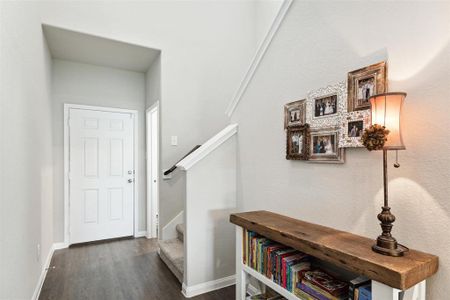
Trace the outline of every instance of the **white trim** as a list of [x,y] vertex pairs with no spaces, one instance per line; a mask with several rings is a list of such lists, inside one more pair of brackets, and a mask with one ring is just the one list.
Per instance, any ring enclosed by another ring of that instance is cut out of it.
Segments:
[[[156,101],[153,105],[146,109],[146,154],[146,167],[147,179],[146,186],[147,222],[147,238],[158,238],[158,235],[160,235],[159,224],[159,169],[160,151],[159,147],[160,143],[160,118],[159,101]],[[157,166],[158,173],[156,178],[158,187],[156,193],[156,199],[153,199],[152,195],[153,195],[151,188],[153,186],[151,180],[151,166],[152,162],[151,149],[152,149],[150,136],[151,134],[148,130],[150,121],[148,117],[155,109],[157,114],[158,128],[157,138],[158,140],[157,144],[158,150],[156,162]]]
[[178,167],[183,170],[188,170],[197,163],[235,134],[237,133],[238,128],[238,124],[231,124],[210,139],[199,148],[193,152],[177,164],[177,168]]
[[55,249],[55,245],[53,244],[50,248],[49,252],[45,261],[42,267],[42,270],[36,286],[35,290],[31,299],[34,300],[38,300],[44,282],[46,277],[47,272],[50,266],[51,261]]
[[225,113],[230,117],[231,117],[249,84],[255,74],[257,69],[273,39],[280,26],[286,15],[293,1],[294,0],[284,0],[270,28],[263,41],[259,47],[246,73],[233,97],[228,106]]
[[54,250],[57,250],[64,249],[68,248],[69,245],[63,242],[61,243],[54,243],[53,246]]
[[133,236],[136,238],[137,238],[143,237],[152,238],[147,236],[147,231],[139,231]]
[[184,211],[182,211],[179,213],[169,222],[162,228],[160,236],[163,240],[173,239],[178,237],[177,236],[176,225],[184,223]]
[[184,283],[183,282],[182,289],[182,294],[187,298],[193,297],[202,294],[230,286],[235,284],[236,280],[235,274],[230,276],[211,281],[199,284],[192,286],[188,286]]
[[136,110],[97,106],[81,105],[66,103],[64,105],[64,244],[66,245],[70,245],[70,235],[69,231],[70,227],[69,206],[69,123],[69,113],[70,109],[76,109],[91,110],[107,112],[115,112],[132,114],[131,115],[134,121],[133,125],[134,127],[134,147],[133,168],[135,172],[134,181],[133,197],[134,215],[134,237],[138,232],[139,217],[138,210],[138,193],[140,181],[139,173],[138,154],[138,111]]

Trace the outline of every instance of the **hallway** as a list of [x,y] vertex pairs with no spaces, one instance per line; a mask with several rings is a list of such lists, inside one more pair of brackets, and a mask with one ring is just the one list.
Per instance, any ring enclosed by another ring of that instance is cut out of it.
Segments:
[[[181,293],[181,286],[175,277],[157,255],[157,239],[140,238],[138,239],[126,239],[80,246],[75,246],[68,249],[59,250],[54,253],[39,299],[53,299],[57,300],[68,299],[91,299],[95,300],[132,299],[154,299],[169,300],[186,299]],[[234,299],[234,286],[192,298],[196,300],[219,300]]]

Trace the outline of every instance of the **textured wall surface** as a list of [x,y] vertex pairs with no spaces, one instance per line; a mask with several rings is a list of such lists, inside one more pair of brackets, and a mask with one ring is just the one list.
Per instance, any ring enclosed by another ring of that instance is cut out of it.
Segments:
[[[38,5],[31,3],[22,3],[0,2],[0,9],[0,125],[0,295],[0,299],[30,299],[34,291],[40,274],[53,242],[53,197],[52,116],[51,93],[50,87],[51,79],[51,58],[40,27],[40,19],[37,13]],[[40,254],[37,248],[40,244]]]
[[[342,165],[323,165],[285,160],[285,133],[283,129],[283,105],[288,102],[304,98],[308,91],[346,79],[347,72],[383,60],[388,60],[390,91],[404,91],[408,93],[403,111],[404,139],[407,149],[399,153],[401,168],[395,170],[390,163],[390,203],[397,220],[392,231],[400,242],[410,247],[433,253],[440,256],[440,271],[428,281],[427,299],[436,300],[448,299],[450,292],[450,258],[448,254],[450,247],[450,132],[450,99],[450,2],[370,2],[295,1],[233,116],[233,121],[239,123],[238,146],[239,171],[238,178],[238,194],[241,210],[265,209],[301,219],[375,238],[381,232],[376,218],[383,200],[382,179],[382,156],[380,152],[369,153],[366,149],[351,149],[347,151],[346,163]],[[394,152],[389,156],[393,163]]]

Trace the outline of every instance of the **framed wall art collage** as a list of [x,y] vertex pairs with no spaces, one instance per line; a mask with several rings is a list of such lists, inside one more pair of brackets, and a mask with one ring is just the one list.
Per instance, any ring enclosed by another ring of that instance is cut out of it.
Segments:
[[381,62],[348,73],[347,81],[344,81],[308,92],[305,99],[287,103],[284,107],[284,127],[286,131],[286,160],[301,160],[319,163],[345,163],[345,148],[363,147],[361,140],[362,133],[366,127],[370,126],[370,104],[369,99],[372,95],[387,92],[387,67],[386,62]]

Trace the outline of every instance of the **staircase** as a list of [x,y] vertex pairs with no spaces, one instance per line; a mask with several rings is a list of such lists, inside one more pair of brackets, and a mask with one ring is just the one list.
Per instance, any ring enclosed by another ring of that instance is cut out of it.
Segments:
[[162,260],[168,267],[181,283],[183,282],[184,256],[184,234],[185,228],[184,224],[177,224],[176,227],[177,234],[177,238],[166,240],[159,240],[159,255]]

